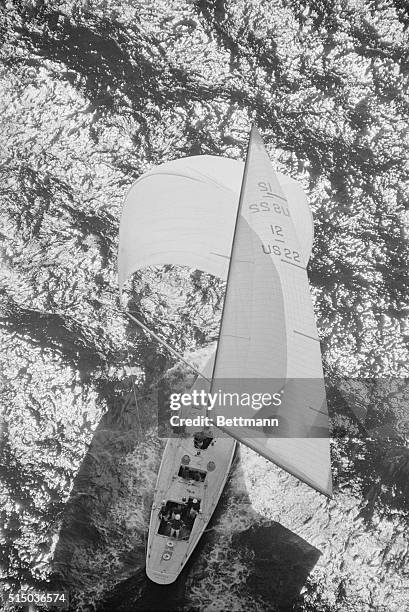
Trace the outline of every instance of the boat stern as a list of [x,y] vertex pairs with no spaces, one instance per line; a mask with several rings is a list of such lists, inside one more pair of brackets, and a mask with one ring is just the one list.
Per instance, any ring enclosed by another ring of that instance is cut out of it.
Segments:
[[159,584],[171,584],[177,579],[186,561],[189,546],[187,542],[178,540],[174,538],[168,538],[161,536],[157,536],[150,544],[149,554],[147,556],[147,560],[146,573],[149,579]]
[[160,584],[165,585],[170,584],[176,581],[180,573],[171,573],[164,569],[161,571],[151,569],[147,567],[146,570],[147,577],[152,581],[156,583],[156,584]]

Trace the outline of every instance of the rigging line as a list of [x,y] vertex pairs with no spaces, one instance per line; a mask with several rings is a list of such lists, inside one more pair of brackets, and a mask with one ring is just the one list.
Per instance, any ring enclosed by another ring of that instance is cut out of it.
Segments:
[[134,375],[132,374],[131,373],[131,378],[133,393],[135,402],[137,417],[138,422],[141,434],[143,435],[144,433],[144,429],[142,426],[142,422],[141,420],[139,407],[138,400],[136,393],[136,391],[134,379]]
[[[142,421],[139,408],[138,397],[136,394],[135,377],[132,373],[130,374],[133,393],[136,409],[137,419],[140,430],[142,437],[144,434],[144,429],[142,425]],[[143,536],[145,555],[146,557],[147,551],[147,543],[146,530],[144,527],[142,530]],[[145,510],[145,505],[143,497],[142,500],[142,517]],[[129,367],[132,368],[132,365],[129,353],[128,351],[128,359]],[[139,397],[144,397],[143,395]]]
[[[131,374],[131,379],[134,398],[135,402],[137,418],[138,423],[142,437],[144,434],[144,429],[142,425],[138,400],[136,393],[135,383],[133,374]],[[147,541],[146,536],[145,529],[143,529],[143,535],[145,554],[146,556],[147,550]],[[145,505],[142,497],[142,504],[143,508],[142,511],[144,514],[144,507]],[[129,358],[129,353],[128,355],[128,361],[131,368],[131,362]]]
[[128,311],[123,308],[117,308],[110,306],[106,305],[109,309],[116,312],[126,316],[129,318],[145,331],[157,340],[161,344],[167,348],[176,358],[184,363],[194,372],[199,376],[205,380],[210,383],[212,381],[205,376],[192,364],[188,361],[177,351],[172,347],[164,340],[159,337],[156,333],[151,330],[143,323],[132,314]]
[[[188,361],[177,351],[172,347],[165,341],[159,337],[156,333],[151,330],[143,323],[129,312],[123,308],[119,309],[108,305],[108,308],[121,314],[126,316],[134,322],[145,331],[153,337],[168,350],[179,360],[183,362],[186,365],[194,372],[199,376],[211,384],[211,380],[196,368]],[[158,383],[166,377],[166,373],[159,379]]]
[[[131,374],[132,385],[136,408],[137,415],[137,419],[141,434],[143,437],[144,432],[144,428],[142,427],[142,423],[140,415],[139,405],[137,399],[134,380],[134,376]],[[146,531],[144,527],[142,530],[143,535],[145,555],[146,555],[147,551],[147,546]],[[142,496],[142,517],[143,515],[145,510],[145,506],[144,501]]]
[[165,341],[159,337],[156,333],[151,330],[143,323],[129,312],[124,309],[121,311],[130,319],[134,322],[145,331],[153,337],[161,344],[166,348],[176,357],[184,363],[193,371],[202,378],[209,382],[211,382],[205,375],[196,368],[188,361],[177,351],[172,347]]

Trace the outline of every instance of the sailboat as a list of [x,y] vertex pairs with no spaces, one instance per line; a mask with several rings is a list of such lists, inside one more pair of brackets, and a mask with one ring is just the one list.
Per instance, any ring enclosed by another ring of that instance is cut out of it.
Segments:
[[[158,584],[168,584],[176,580],[206,528],[226,483],[237,442],[241,442],[324,495],[332,496],[332,486],[328,421],[320,349],[306,269],[313,242],[313,219],[302,189],[296,181],[274,171],[258,130],[252,127],[245,164],[231,159],[208,155],[183,158],[160,165],[140,177],[127,193],[121,220],[118,265],[120,290],[134,272],[146,266],[168,264],[186,265],[210,273],[227,281],[217,350],[196,382],[196,388],[211,392],[229,390],[233,380],[237,391],[246,390],[250,381],[253,386],[269,384],[271,389],[285,393],[285,400],[276,414],[286,423],[285,435],[273,434],[262,427],[250,428],[228,424],[215,428],[194,430],[169,439],[165,448],[154,494],[147,547],[146,570],[149,578]],[[155,336],[174,352],[164,340]]]

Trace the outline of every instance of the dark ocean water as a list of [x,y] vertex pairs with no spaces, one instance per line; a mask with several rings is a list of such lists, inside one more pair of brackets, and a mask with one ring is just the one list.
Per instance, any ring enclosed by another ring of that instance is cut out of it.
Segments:
[[[146,422],[142,433],[139,429],[135,405],[131,404],[113,423],[105,417],[95,433],[91,447],[77,475],[72,493],[66,507],[63,525],[54,555],[54,578],[72,593],[77,608],[91,609],[91,601],[95,601],[98,610],[163,609],[290,609],[292,601],[296,598],[320,556],[320,551],[263,513],[256,512],[247,493],[241,453],[237,453],[231,476],[220,503],[207,531],[186,569],[176,583],[165,587],[156,585],[147,579],[144,571],[146,534],[155,479],[163,447]],[[268,495],[264,501],[269,504]]]
[[154,485],[163,445],[157,438],[150,400],[136,406],[132,395],[119,413],[104,416],[96,431],[90,448],[76,478],[70,498],[65,508],[63,525],[55,552],[53,566],[55,575],[72,594],[73,609],[124,610],[138,609],[251,610],[312,610],[321,608],[339,610],[399,610],[405,599],[405,568],[408,556],[404,516],[396,514],[375,515],[369,523],[361,511],[367,504],[350,492],[337,491],[333,500],[327,499],[244,447],[239,448],[228,483],[208,530],[186,568],[175,584],[163,587],[151,583],[144,574],[145,540]]

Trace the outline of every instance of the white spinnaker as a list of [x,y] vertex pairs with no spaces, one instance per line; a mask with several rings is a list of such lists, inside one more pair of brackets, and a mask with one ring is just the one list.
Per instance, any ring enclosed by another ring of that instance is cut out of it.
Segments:
[[[163,164],[144,174],[133,184],[126,197],[122,213],[120,228],[118,263],[119,282],[121,290],[125,280],[138,270],[146,266],[168,264],[184,265],[203,270],[221,278],[226,279],[244,165],[241,161],[215,156],[195,156],[176,160]],[[277,175],[286,196],[296,222],[300,243],[307,260],[312,249],[313,229],[312,217],[303,191],[297,182],[285,175]]]
[[[247,432],[243,427],[223,426],[225,431],[324,494],[331,495],[332,486],[328,424],[320,349],[305,266],[307,262],[295,229],[287,201],[257,130],[252,128],[234,237],[223,313],[213,375],[212,391],[223,390],[224,379],[237,379],[236,390],[244,392],[249,383],[242,379],[271,379],[288,380],[285,390],[285,403],[277,415],[284,416],[289,423],[289,431],[298,437],[271,437],[271,432],[260,430],[260,437],[255,437],[254,429]],[[304,437],[319,429],[325,437]],[[226,390],[232,391],[227,381]]]
[[[143,175],[128,192],[121,219],[118,265],[120,288],[132,273],[148,265],[177,264],[200,269],[226,280],[244,167],[241,162],[214,156],[195,156],[166,163]],[[274,378],[278,382],[287,378],[322,378],[319,342],[309,339],[307,345],[302,335],[289,331],[298,322],[298,331],[306,330],[313,338],[317,336],[306,274],[259,251],[259,229],[242,198],[242,224],[240,244],[240,288],[230,285],[239,305],[246,293],[259,297],[253,302],[250,319],[243,308],[228,307],[228,295],[225,308],[224,333],[219,344],[216,378]],[[325,438],[243,438],[243,429],[226,428],[230,434],[323,493],[331,494],[329,440]],[[296,244],[304,265],[311,252],[313,233],[312,217],[302,189],[293,179],[274,173],[260,139],[257,147],[258,165],[263,158],[263,176],[274,182],[276,192],[289,209],[292,244]],[[237,351],[237,345],[227,342],[228,335],[255,339]],[[302,321],[291,303],[292,293],[301,307]],[[247,262],[256,257],[258,263],[254,271]],[[254,151],[257,138],[253,130],[252,147]],[[236,356],[245,353],[248,358],[243,361]],[[247,180],[247,205],[250,192]],[[253,154],[252,171],[256,170]],[[325,405],[319,411],[326,413]],[[306,352],[305,359],[299,359]]]

